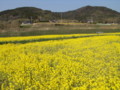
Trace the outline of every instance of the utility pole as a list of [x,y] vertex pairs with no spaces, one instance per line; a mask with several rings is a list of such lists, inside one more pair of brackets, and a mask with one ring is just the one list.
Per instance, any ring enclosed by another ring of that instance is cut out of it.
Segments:
[[33,21],[32,15],[30,18],[30,22],[33,23],[32,21]]
[[93,17],[91,17],[91,22],[93,25],[94,22]]
[[63,13],[61,11],[61,22],[62,24]]

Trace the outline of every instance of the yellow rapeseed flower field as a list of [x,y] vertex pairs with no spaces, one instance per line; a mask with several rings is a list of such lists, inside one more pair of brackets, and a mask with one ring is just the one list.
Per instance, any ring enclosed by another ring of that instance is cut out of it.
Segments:
[[[21,43],[13,44],[15,43],[1,44],[0,47],[0,86],[1,90],[120,90],[120,38],[119,34],[115,33],[117,34],[107,34],[103,36],[99,36],[89,37],[60,40],[52,40],[40,42],[34,42],[22,44]],[[44,36],[21,37],[14,38],[16,37],[12,37],[8,39],[4,38],[0,38],[0,41],[24,40],[39,38],[47,38],[66,37],[67,35],[66,36],[62,35],[55,35],[46,36],[48,37]],[[76,35],[72,35],[70,36],[74,36]]]

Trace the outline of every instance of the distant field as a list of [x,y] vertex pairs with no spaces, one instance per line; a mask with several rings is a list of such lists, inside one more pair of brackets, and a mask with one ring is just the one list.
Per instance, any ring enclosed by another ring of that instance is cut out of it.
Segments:
[[35,24],[31,26],[23,26],[20,28],[12,28],[5,30],[0,30],[0,37],[13,36],[29,36],[44,35],[51,35],[55,34],[53,35],[58,34],[56,35],[61,34],[74,34],[89,33],[93,33],[100,32],[107,33],[116,32],[120,32],[120,25],[109,25],[109,24],[104,25],[100,24],[102,25],[87,24],[83,24],[77,23],[79,24],[68,23],[52,24],[48,23],[50,24],[39,23],[41,24]]
[[[5,37],[0,38],[0,90],[119,90],[120,88],[120,33],[102,33],[98,34],[81,34],[59,35],[47,35],[37,36],[17,37]],[[25,39],[25,44],[20,41],[24,41]],[[42,40],[40,41],[35,41],[37,40]],[[47,39],[46,41],[44,40]]]

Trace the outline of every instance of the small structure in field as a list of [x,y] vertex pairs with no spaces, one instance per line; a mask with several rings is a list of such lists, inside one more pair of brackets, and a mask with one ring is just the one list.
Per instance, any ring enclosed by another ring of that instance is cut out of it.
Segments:
[[95,33],[100,34],[101,34],[105,32],[99,31]]
[[23,21],[21,25],[31,25],[33,23],[30,21]]
[[90,19],[86,22],[89,23],[94,23],[93,19]]
[[57,23],[59,21],[55,20],[49,20],[50,23]]

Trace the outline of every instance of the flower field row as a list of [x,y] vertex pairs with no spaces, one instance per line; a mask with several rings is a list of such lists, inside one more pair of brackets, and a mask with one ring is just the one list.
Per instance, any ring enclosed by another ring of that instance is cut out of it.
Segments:
[[93,37],[81,38],[62,40],[54,40],[43,42],[38,42],[23,44],[6,44],[0,45],[0,86],[1,90],[119,90],[120,88],[120,36],[111,36],[107,35],[109,36],[97,36]]
[[41,40],[44,39],[42,40],[48,39],[52,39],[50,40],[54,39],[58,39],[56,38],[61,39],[59,38],[63,39],[66,38],[70,38],[74,37],[72,38],[77,37],[75,38],[79,37],[78,38],[82,36],[82,37],[87,36],[91,36],[104,35],[120,35],[120,33],[101,33],[99,34],[75,34],[61,35],[47,35],[35,36],[31,36],[17,37],[0,37],[0,43],[4,42],[8,42],[9,44],[9,42],[22,41],[27,41],[32,40],[30,41],[35,40]]

